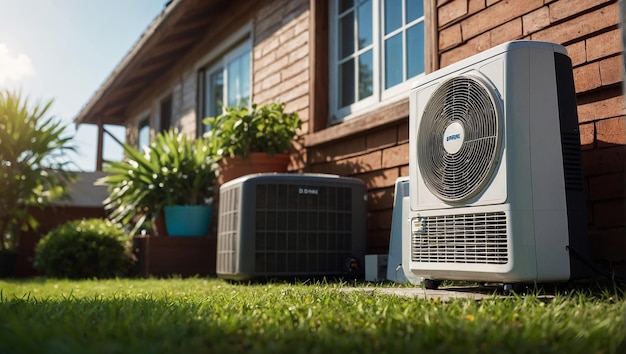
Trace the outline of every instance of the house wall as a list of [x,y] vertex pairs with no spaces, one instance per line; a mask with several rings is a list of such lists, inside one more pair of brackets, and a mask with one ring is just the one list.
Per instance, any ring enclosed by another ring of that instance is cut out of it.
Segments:
[[[206,57],[231,33],[247,23],[252,23],[253,60],[252,101],[261,104],[274,101],[286,102],[286,111],[297,111],[303,120],[302,137],[292,158],[291,170],[297,171],[338,174],[362,179],[368,187],[367,253],[387,253],[391,223],[394,186],[397,177],[408,175],[408,98],[392,102],[333,126],[328,126],[328,44],[328,5],[327,1],[293,0],[262,0],[243,6],[232,5],[227,11],[229,15],[224,23],[214,23],[200,44],[137,99],[128,116],[141,118],[149,106],[153,130],[158,116],[158,100],[165,94],[172,92],[175,119],[174,126],[195,136],[196,126],[197,69],[206,63]],[[506,41],[518,39],[546,40],[564,44],[573,61],[588,202],[588,220],[592,253],[595,259],[620,260],[626,256],[625,166],[626,144],[626,114],[621,86],[623,61],[619,30],[618,0],[425,0],[433,16],[427,19],[427,26],[433,26],[433,52],[427,54],[435,69],[446,66]]]

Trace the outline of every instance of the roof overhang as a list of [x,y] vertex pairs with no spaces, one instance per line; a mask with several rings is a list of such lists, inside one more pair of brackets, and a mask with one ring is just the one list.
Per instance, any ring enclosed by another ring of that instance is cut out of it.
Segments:
[[82,109],[75,119],[75,124],[94,124],[101,123],[106,124],[123,125],[127,119],[126,112],[133,100],[146,89],[146,85],[158,79],[183,56],[194,47],[206,32],[206,28],[218,17],[226,2],[222,0],[171,0],[164,8],[160,15],[155,18],[133,47]]

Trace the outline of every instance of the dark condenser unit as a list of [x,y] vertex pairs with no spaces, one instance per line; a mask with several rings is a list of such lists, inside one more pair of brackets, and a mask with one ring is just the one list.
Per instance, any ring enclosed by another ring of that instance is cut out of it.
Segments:
[[366,187],[360,179],[318,174],[258,174],[241,177],[226,183],[220,187],[217,252],[217,275],[222,278],[234,280],[246,280],[255,278],[310,277],[334,276],[359,277],[364,273],[364,264],[366,224]]

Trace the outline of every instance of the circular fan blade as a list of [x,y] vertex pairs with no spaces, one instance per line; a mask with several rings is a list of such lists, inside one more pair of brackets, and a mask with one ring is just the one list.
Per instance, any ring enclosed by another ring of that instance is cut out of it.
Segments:
[[459,76],[447,80],[438,87],[429,100],[424,110],[419,126],[417,141],[417,153],[419,170],[428,189],[440,199],[447,202],[460,202],[468,199],[479,193],[491,176],[497,164],[500,144],[500,113],[494,92],[481,79],[471,76]]

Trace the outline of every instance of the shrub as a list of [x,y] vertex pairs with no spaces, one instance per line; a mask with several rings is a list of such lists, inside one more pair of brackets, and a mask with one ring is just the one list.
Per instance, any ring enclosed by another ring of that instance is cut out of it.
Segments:
[[99,219],[86,219],[67,222],[46,234],[37,244],[35,252],[35,265],[48,276],[59,278],[79,279],[84,278],[108,278],[127,275],[132,266],[132,240],[120,227],[107,220]]

